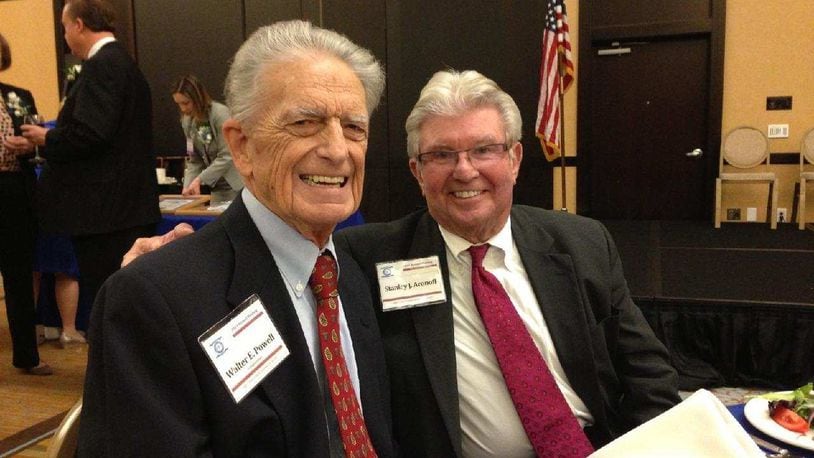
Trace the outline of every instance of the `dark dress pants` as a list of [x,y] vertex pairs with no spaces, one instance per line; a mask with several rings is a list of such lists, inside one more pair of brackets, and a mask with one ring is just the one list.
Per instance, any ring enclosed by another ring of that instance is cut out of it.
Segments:
[[30,194],[26,190],[26,176],[20,172],[0,172],[0,274],[2,274],[6,309],[13,350],[13,366],[21,368],[31,368],[39,364],[35,325],[36,315],[33,293],[33,263],[36,234],[36,224],[32,207]]
[[89,291],[94,300],[99,290],[106,279],[120,268],[121,262],[124,255],[139,237],[149,237],[155,235],[155,224],[148,224],[109,233],[73,236],[72,240],[80,274],[80,287],[85,291]]

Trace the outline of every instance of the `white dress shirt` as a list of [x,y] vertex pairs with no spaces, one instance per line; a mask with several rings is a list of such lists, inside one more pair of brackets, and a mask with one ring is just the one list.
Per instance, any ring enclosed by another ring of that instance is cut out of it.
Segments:
[[85,60],[92,58],[102,47],[108,43],[116,41],[115,37],[105,37],[100,39],[92,45]]
[[[507,388],[488,335],[474,301],[471,284],[471,258],[468,251],[471,243],[439,226],[445,242],[452,294],[455,345],[463,453],[464,457],[531,457],[535,456]],[[483,261],[484,268],[496,277],[507,293],[554,377],[558,386],[581,425],[591,424],[594,420],[587,408],[571,387],[560,362],[539,305],[511,234],[511,219],[502,230],[487,242],[491,245]]]

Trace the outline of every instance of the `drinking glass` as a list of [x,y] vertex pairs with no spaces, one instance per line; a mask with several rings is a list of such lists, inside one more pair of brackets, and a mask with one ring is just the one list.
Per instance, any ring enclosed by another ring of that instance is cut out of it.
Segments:
[[[37,125],[43,127],[45,121],[41,115],[35,114],[26,114],[23,119],[23,124]],[[37,145],[34,146],[35,153],[35,157],[29,160],[32,164],[40,165],[47,161],[39,155],[39,149]]]

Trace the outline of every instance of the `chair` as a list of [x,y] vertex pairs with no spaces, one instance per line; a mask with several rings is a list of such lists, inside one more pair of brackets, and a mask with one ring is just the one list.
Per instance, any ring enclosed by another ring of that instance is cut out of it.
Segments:
[[814,128],[803,137],[800,156],[800,185],[799,189],[798,222],[800,230],[805,230],[806,221],[806,185],[809,180],[814,181],[814,168],[810,167],[814,164]]
[[762,165],[770,165],[768,146],[768,138],[760,131],[750,127],[738,127],[729,132],[723,142],[719,165],[719,176],[716,180],[715,227],[720,229],[721,221],[721,211],[722,189],[723,184],[727,182],[748,183],[768,183],[771,201],[767,215],[771,229],[776,229],[777,225],[776,212],[778,200],[778,193],[779,183],[775,173],[751,171],[743,172],[724,172],[724,164],[740,169],[753,170]]
[[71,458],[76,455],[80,415],[82,406],[82,399],[81,397],[66,414],[56,431],[47,449],[46,454],[47,458]]

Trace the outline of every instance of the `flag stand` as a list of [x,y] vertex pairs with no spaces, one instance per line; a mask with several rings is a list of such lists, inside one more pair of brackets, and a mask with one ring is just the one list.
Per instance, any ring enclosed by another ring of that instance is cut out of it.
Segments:
[[564,65],[562,64],[563,54],[561,50],[558,50],[558,79],[559,77],[558,91],[560,115],[560,159],[561,183],[561,211],[567,212],[566,187],[566,166],[565,129],[564,127],[565,123],[564,102],[563,81]]

